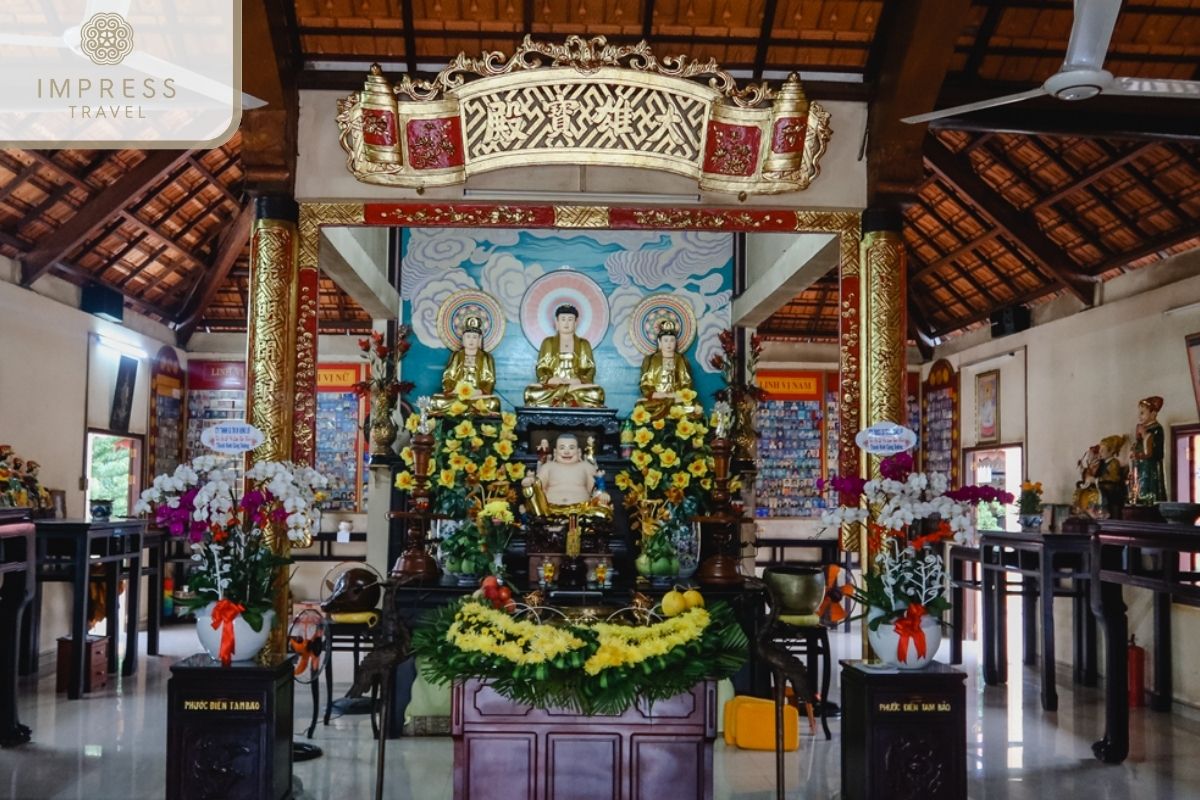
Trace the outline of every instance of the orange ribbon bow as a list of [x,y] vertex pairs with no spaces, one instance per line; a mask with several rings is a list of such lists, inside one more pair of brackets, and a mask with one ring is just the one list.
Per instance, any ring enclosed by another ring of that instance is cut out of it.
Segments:
[[897,657],[900,662],[906,662],[910,638],[915,647],[917,658],[922,659],[926,656],[926,638],[921,626],[921,618],[926,612],[924,606],[916,603],[910,603],[904,615],[894,623],[894,629],[900,635],[897,650]]
[[235,619],[245,610],[243,606],[227,599],[220,599],[214,608],[211,617],[211,625],[214,630],[221,628],[221,639],[219,651],[219,660],[227,667],[231,662],[235,647],[235,634],[233,624]]
[[839,586],[837,582],[841,569],[839,565],[828,565],[826,571],[826,591],[816,613],[821,622],[835,627],[845,619],[847,615],[846,610],[842,603],[844,597],[853,593],[850,586]]

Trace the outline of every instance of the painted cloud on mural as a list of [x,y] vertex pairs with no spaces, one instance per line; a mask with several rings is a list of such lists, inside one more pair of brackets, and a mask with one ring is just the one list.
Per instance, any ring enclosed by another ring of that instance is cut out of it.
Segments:
[[507,253],[498,253],[492,255],[483,266],[481,274],[481,288],[499,302],[507,319],[514,322],[518,321],[520,314],[520,303],[529,285],[545,272],[540,264],[525,265],[517,258]]
[[459,268],[464,262],[470,260],[477,246],[473,231],[449,229],[418,229],[407,231],[407,247],[404,257],[401,294],[404,299],[412,300],[422,293],[427,282],[439,277],[444,277],[447,271]]
[[671,246],[619,251],[610,255],[604,264],[611,281],[618,285],[633,284],[653,290],[662,287],[678,287],[697,280],[696,276],[705,276],[712,271],[721,269],[729,262],[729,235],[697,232],[683,232],[669,235]]
[[421,343],[430,348],[442,348],[443,345],[438,335],[437,322],[438,311],[445,300],[454,292],[464,289],[477,289],[477,285],[463,269],[444,270],[437,278],[425,281],[417,295],[412,300],[411,324],[413,332]]

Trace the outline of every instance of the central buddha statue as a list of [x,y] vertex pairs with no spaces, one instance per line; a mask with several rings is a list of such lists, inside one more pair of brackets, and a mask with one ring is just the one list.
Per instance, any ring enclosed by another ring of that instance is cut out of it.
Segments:
[[572,305],[561,305],[555,311],[555,334],[545,338],[540,346],[535,369],[538,383],[527,385],[524,397],[526,406],[551,407],[605,407],[605,394],[603,388],[593,382],[596,367],[590,343],[575,334],[579,311]]
[[594,490],[598,471],[595,464],[583,458],[578,439],[574,434],[564,433],[559,435],[555,443],[554,456],[538,466],[536,477],[526,476],[522,484],[527,510],[535,517],[574,516],[588,516],[612,519],[611,499],[606,493]]
[[[434,394],[430,399],[429,414],[436,416],[444,415],[456,402],[460,402],[475,413],[500,414],[500,399],[492,393],[496,378],[494,358],[482,348],[483,335],[482,322],[479,317],[470,317],[465,320],[460,336],[461,347],[452,354],[443,372],[441,393]],[[455,390],[460,385],[471,386],[472,392],[463,396],[456,395]]]

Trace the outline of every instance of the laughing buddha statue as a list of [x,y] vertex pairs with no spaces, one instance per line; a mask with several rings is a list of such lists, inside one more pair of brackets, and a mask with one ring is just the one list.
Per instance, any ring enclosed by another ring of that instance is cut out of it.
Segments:
[[[483,332],[481,318],[470,317],[465,320],[460,336],[461,347],[452,354],[443,372],[442,392],[432,395],[429,411],[431,415],[445,415],[457,401],[467,405],[469,410],[484,414],[500,414],[500,400],[493,392],[496,376],[494,358],[482,348]],[[466,396],[458,396],[455,390],[460,384],[473,388],[472,393]]]
[[562,433],[556,439],[553,458],[539,465],[536,476],[529,476],[524,479],[522,489],[527,511],[535,517],[560,517],[579,516],[612,519],[611,499],[607,493],[595,489],[598,471],[595,464],[584,458],[577,437],[570,433]]
[[605,393],[603,388],[594,383],[596,365],[590,343],[575,334],[579,311],[572,305],[560,305],[555,312],[555,334],[544,339],[540,347],[535,368],[538,382],[526,387],[524,397],[526,406],[549,407],[605,407]]

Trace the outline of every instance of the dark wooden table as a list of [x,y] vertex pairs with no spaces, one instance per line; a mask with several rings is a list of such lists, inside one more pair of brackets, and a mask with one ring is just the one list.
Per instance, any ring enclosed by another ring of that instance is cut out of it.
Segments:
[[1171,673],[1171,606],[1173,601],[1200,605],[1200,573],[1180,569],[1180,556],[1200,554],[1200,530],[1191,526],[1106,520],[1094,524],[1090,541],[1091,591],[1092,607],[1101,620],[1106,642],[1105,693],[1105,734],[1092,748],[1097,758],[1107,763],[1120,763],[1127,757],[1129,748],[1128,669],[1126,642],[1128,638],[1127,609],[1123,599],[1123,586],[1133,586],[1153,591],[1155,654],[1153,669],[1155,684],[1150,703],[1153,710],[1170,711],[1173,700]]
[[0,509],[0,609],[0,746],[6,747],[24,743],[30,740],[30,730],[19,722],[17,703],[17,687],[20,625],[23,611],[34,596],[36,579],[35,532],[29,509]]
[[[1044,710],[1055,711],[1058,703],[1055,675],[1055,647],[1053,601],[1054,597],[1069,597],[1073,600],[1074,622],[1074,680],[1089,686],[1096,686],[1096,623],[1088,602],[1090,536],[1086,534],[986,531],[980,533],[980,554],[983,583],[983,675],[988,686],[1007,682],[1007,574],[1021,574],[1025,624],[1024,633],[1024,663],[1035,664],[1037,649],[1035,619],[1039,599],[1041,622],[1041,702]],[[1060,581],[1071,581],[1070,588],[1060,587]]]
[[[980,552],[979,547],[948,542],[945,546],[945,558],[949,572],[949,581],[951,600],[951,653],[950,664],[962,664],[963,642],[966,628],[965,595],[966,590],[980,591],[982,587],[982,578],[980,572]],[[1030,625],[1030,619],[1025,624]]]
[[[69,699],[78,699],[83,693],[86,648],[80,645],[86,640],[88,592],[92,566],[103,565],[107,596],[108,671],[112,673],[118,670],[118,644],[120,633],[118,582],[122,572],[130,576],[140,576],[145,520],[117,520],[95,521],[54,519],[36,521],[37,585],[31,613],[27,615],[23,626],[21,674],[31,674],[37,670],[42,590],[46,582],[66,582],[72,585],[71,637],[75,644],[67,692]],[[127,676],[136,673],[138,656],[138,618],[140,594],[140,579],[131,579],[128,584],[126,611],[126,651],[120,674]]]
[[147,656],[159,656],[159,647],[160,631],[163,619],[163,610],[164,590],[167,566],[166,562],[168,535],[164,529],[151,527],[145,530],[143,537],[143,547],[148,555],[140,573],[147,578]]

